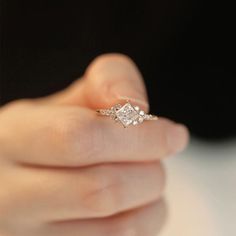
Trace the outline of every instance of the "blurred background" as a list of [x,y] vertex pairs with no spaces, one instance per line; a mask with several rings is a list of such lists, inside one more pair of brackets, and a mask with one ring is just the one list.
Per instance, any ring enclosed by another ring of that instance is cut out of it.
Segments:
[[158,1],[154,0],[136,1],[56,1],[0,0],[1,57],[0,100],[2,105],[17,98],[43,96],[63,88],[82,75],[88,64],[98,55],[109,52],[118,52],[126,54],[134,60],[143,74],[149,95],[152,112],[170,118],[187,125],[193,138],[186,152],[165,162],[169,178],[166,196],[169,206],[170,216],[161,236],[171,236],[175,235],[188,236],[202,235],[211,236],[236,235],[236,173],[236,90],[235,81],[236,77],[235,66],[235,16],[233,3],[202,0],[174,0]]
[[201,235],[208,236],[215,236],[236,235],[236,229],[235,225],[236,219],[236,190],[235,186],[236,180],[236,140],[218,143],[210,143],[195,139],[193,139],[186,151],[174,158],[169,159],[165,161],[167,172],[167,188],[165,196],[168,208],[168,218],[166,224],[161,232],[158,236],[197,236]]

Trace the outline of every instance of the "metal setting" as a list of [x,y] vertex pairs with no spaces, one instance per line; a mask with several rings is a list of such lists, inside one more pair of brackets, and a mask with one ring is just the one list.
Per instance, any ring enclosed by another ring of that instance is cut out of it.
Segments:
[[157,116],[149,114],[147,114],[142,110],[141,110],[139,106],[133,105],[128,101],[124,104],[125,105],[117,104],[109,109],[99,109],[98,108],[97,113],[104,116],[108,116],[117,122],[121,123],[125,128],[129,126],[130,125],[137,125],[141,123],[146,120],[157,120],[158,118]]

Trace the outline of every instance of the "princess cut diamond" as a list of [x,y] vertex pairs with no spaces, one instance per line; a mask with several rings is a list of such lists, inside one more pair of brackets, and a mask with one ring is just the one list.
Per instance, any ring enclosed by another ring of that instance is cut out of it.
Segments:
[[139,117],[138,111],[129,103],[126,103],[125,105],[121,107],[117,112],[116,110],[116,115],[117,117],[124,126],[126,127],[128,126],[138,119]]

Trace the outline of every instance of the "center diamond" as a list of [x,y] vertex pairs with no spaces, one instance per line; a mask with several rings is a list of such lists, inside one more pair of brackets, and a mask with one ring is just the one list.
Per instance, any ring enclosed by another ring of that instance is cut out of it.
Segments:
[[130,103],[126,103],[126,104],[117,111],[116,110],[116,115],[117,117],[121,122],[124,126],[127,126],[134,122],[139,116],[139,114],[138,113]]

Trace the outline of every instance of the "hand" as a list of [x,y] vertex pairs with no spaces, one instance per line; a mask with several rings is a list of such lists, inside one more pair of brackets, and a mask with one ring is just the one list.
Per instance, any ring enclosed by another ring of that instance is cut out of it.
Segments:
[[115,54],[100,56],[90,65],[82,79],[76,82],[64,91],[42,99],[15,101],[1,108],[0,115],[0,236],[7,236],[112,236],[145,236],[155,236],[160,219],[161,205],[158,201],[162,193],[164,184],[164,173],[159,159],[180,151],[186,146],[188,135],[185,127],[163,118],[156,121],[145,122],[137,127],[132,127],[124,129],[108,118],[97,116],[93,109],[109,107],[128,97],[148,112],[148,104],[145,89],[141,76],[133,62],[124,56]]

